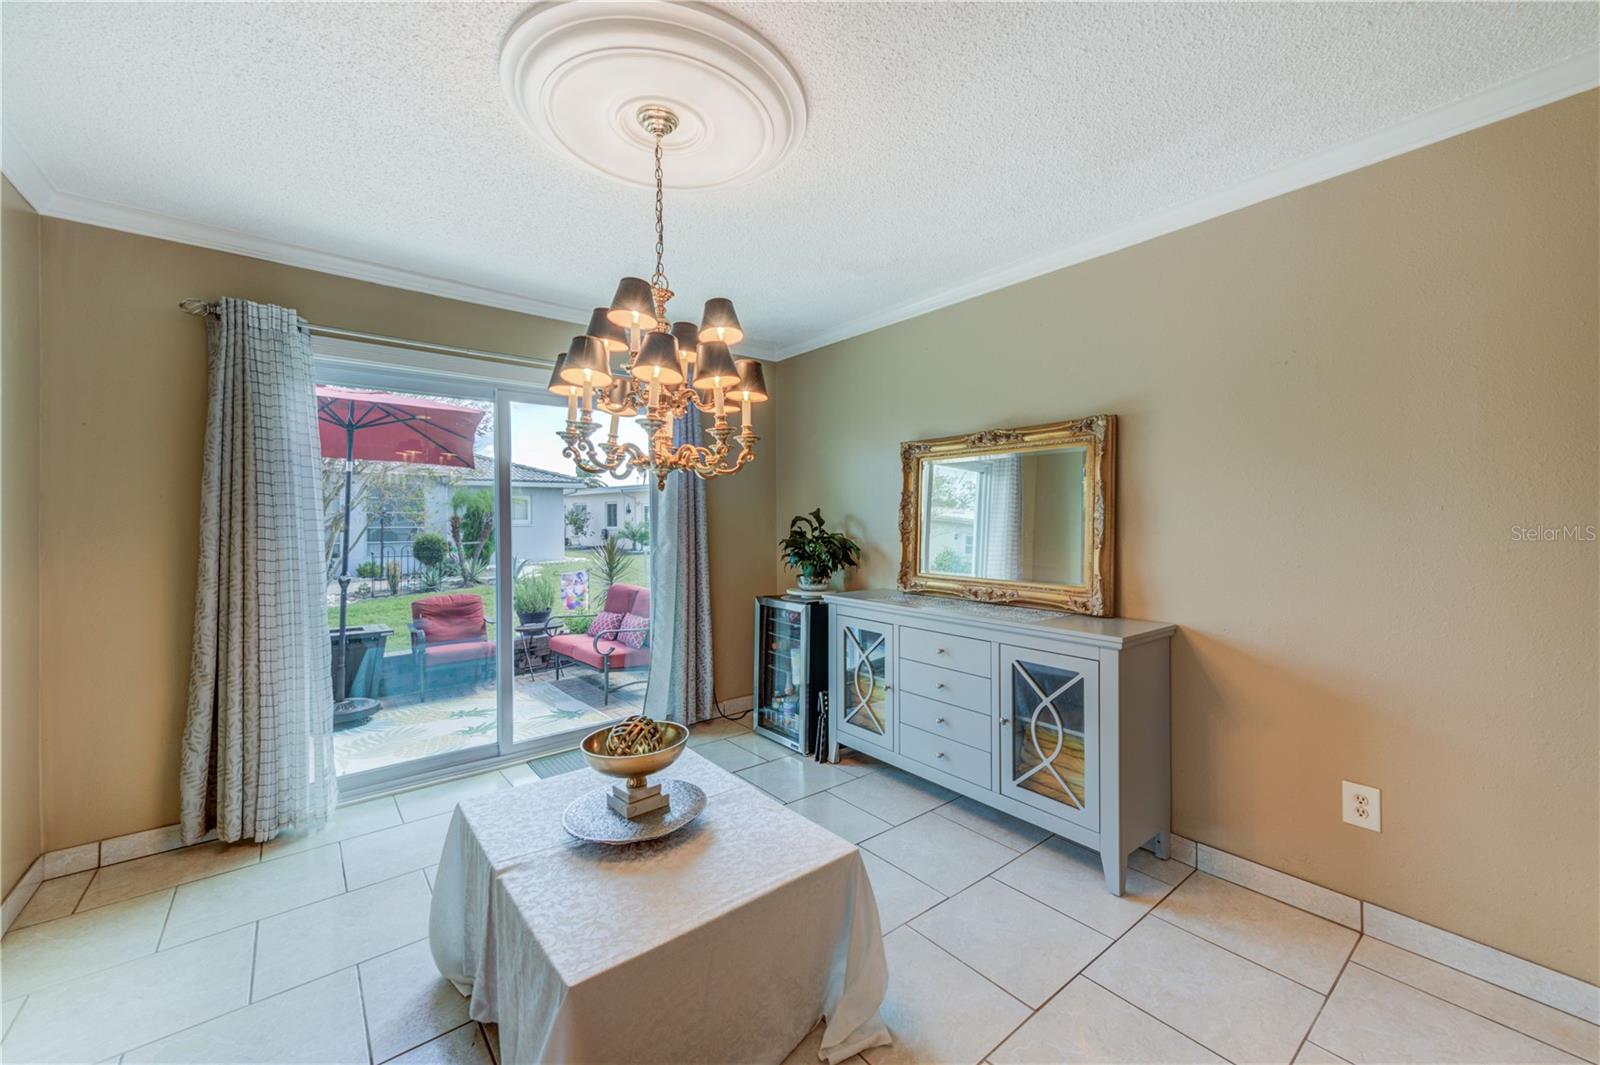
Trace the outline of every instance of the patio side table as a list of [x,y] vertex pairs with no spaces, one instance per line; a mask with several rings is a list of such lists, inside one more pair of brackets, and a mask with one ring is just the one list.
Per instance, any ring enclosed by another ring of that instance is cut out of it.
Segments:
[[531,674],[541,669],[549,668],[553,661],[549,645],[550,637],[565,631],[565,625],[560,622],[546,622],[533,625],[518,625],[515,629],[517,634],[515,659],[522,664],[521,672]]

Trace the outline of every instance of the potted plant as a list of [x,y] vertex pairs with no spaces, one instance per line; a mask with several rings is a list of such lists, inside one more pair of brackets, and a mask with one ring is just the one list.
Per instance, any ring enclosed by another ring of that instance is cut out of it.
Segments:
[[513,604],[521,624],[530,626],[547,623],[553,610],[558,593],[557,577],[552,573],[536,570],[516,578],[513,583]]
[[844,534],[826,529],[820,508],[808,514],[792,517],[789,534],[779,542],[785,563],[800,574],[798,585],[802,591],[819,592],[825,589],[832,575],[845,568],[860,565],[860,545]]

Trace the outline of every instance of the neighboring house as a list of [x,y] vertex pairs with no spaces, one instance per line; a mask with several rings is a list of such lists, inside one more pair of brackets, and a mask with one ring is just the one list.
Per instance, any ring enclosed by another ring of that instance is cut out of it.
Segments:
[[567,529],[568,542],[574,547],[590,547],[616,536],[622,527],[633,522],[649,523],[650,486],[642,483],[570,488],[565,494],[565,506],[569,509],[577,505],[588,509],[590,518],[587,528],[581,536],[575,536]]
[[[375,516],[370,522],[360,506],[352,514],[351,574],[367,559],[379,561],[398,560],[407,573],[415,568],[410,544],[420,532],[435,532],[450,540],[451,495],[459,488],[493,488],[493,457],[479,454],[475,471],[425,467],[405,471],[407,476],[424,478],[422,505],[424,516],[420,522],[389,522]],[[564,492],[583,486],[580,478],[513,462],[511,469],[511,497],[512,557],[535,562],[564,558]]]

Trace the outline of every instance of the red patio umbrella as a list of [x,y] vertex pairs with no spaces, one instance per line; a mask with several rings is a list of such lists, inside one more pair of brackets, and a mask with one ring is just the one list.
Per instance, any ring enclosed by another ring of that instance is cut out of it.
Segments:
[[345,460],[345,472],[341,558],[339,627],[340,637],[336,685],[342,703],[346,702],[347,610],[353,466],[355,460],[409,463],[475,469],[474,441],[485,411],[442,401],[381,392],[318,386],[316,390],[321,455]]

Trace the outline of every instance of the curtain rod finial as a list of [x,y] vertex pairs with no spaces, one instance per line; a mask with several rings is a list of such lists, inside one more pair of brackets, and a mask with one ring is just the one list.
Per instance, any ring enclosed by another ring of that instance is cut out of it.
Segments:
[[218,305],[199,298],[187,298],[180,301],[178,305],[181,310],[192,316],[201,317],[218,312]]

